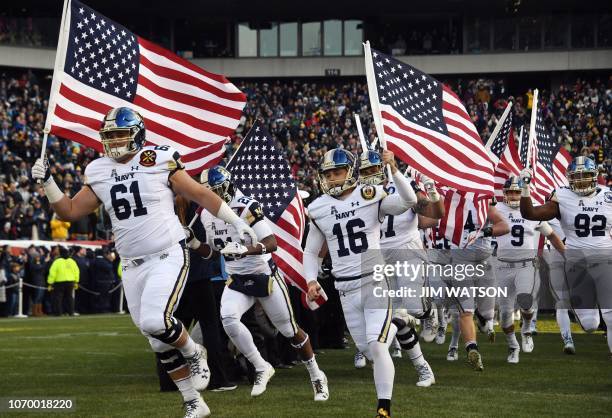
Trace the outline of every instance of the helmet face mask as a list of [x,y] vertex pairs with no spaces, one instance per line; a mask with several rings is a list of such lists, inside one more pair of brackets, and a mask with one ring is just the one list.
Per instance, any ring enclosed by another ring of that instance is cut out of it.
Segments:
[[126,107],[123,107],[110,110],[103,120],[99,133],[104,150],[105,155],[116,160],[120,160],[137,152],[144,146],[145,140],[145,130],[143,118],[135,111]]
[[339,196],[344,192],[354,187],[357,182],[358,172],[357,163],[355,157],[349,152],[343,149],[335,149],[326,152],[319,167],[318,176],[319,181],[322,192],[334,197]]
[[520,205],[521,192],[523,185],[523,181],[519,178],[515,176],[510,176],[506,181],[503,188],[504,202],[507,205],[512,208],[518,208]]
[[571,190],[577,194],[583,196],[591,194],[597,188],[597,169],[594,162],[589,158],[582,156],[578,156],[569,166],[567,172],[567,177],[569,184]]
[[210,169],[203,171],[200,178],[200,182],[228,204],[234,199],[235,191],[231,178],[231,174],[223,166],[215,166]]
[[361,184],[372,185],[378,185],[386,181],[386,177],[382,160],[379,153],[375,151],[367,150],[361,154],[359,169],[359,181]]

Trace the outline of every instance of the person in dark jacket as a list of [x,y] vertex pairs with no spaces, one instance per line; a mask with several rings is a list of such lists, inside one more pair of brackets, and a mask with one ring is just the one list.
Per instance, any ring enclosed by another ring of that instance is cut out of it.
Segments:
[[[29,254],[24,282],[33,287],[24,286],[24,301],[31,301],[31,311],[33,317],[44,316],[42,304],[45,291],[44,287],[46,286],[46,270],[47,266],[41,253],[39,250],[33,249]],[[27,313],[28,309],[24,307],[24,311]]]
[[96,257],[91,263],[89,272],[90,276],[90,281],[92,285],[92,290],[100,293],[100,295],[95,296],[94,312],[99,313],[111,312],[111,297],[108,291],[115,285],[116,281],[115,272],[113,267],[114,253],[110,252],[107,247],[100,250],[96,250]]
[[75,299],[76,311],[80,313],[92,313],[92,296],[81,288],[91,289],[89,269],[90,270],[91,259],[86,257],[86,249],[76,245],[73,249],[73,258],[76,262],[79,269],[80,275],[79,288],[75,293]]

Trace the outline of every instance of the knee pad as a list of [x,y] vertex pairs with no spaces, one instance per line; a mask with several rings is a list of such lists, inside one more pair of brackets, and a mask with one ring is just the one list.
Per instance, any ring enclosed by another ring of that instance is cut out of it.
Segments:
[[175,349],[159,353],[155,353],[157,357],[160,361],[165,371],[169,374],[184,366],[186,363],[183,357],[179,351]]
[[418,342],[418,335],[414,329],[410,328],[405,328],[401,334],[399,330],[396,337],[402,349],[409,350],[413,348]]
[[183,324],[172,316],[168,321],[160,321],[156,318],[145,318],[141,323],[141,331],[146,335],[148,335],[166,344],[172,345],[181,335],[183,328]]
[[234,316],[227,316],[222,318],[222,324],[225,331],[230,338],[234,338],[238,336],[241,329],[243,325],[240,320],[240,319]]
[[533,304],[534,300],[532,294],[528,293],[519,293],[516,298],[519,308],[523,311],[531,311],[527,313],[533,313]]
[[500,312],[500,326],[504,329],[508,328],[514,324],[513,312],[509,311],[504,311]]

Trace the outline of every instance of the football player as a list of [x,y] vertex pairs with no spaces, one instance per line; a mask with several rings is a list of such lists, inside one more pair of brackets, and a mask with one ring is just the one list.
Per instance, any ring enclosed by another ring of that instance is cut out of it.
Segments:
[[[415,181],[410,182],[417,197],[417,204],[411,209],[400,215],[386,215],[381,226],[381,233],[380,246],[386,264],[394,265],[398,262],[419,265],[428,261],[425,252],[418,225],[423,223],[424,219],[439,219],[443,217],[445,209],[439,194],[436,189],[434,181],[422,175],[422,182],[427,194],[423,193]],[[418,277],[391,277],[392,289],[409,288],[419,297],[405,297],[397,307],[404,310],[410,315],[423,321],[431,317],[431,303],[425,298],[421,298],[424,281],[424,275],[420,273]],[[380,154],[376,151],[368,150],[360,154],[359,179],[360,184],[382,185],[387,194],[395,194],[395,184],[387,179]],[[417,340],[413,348],[407,352],[412,361],[422,356],[420,345]]]
[[551,227],[545,222],[540,223],[524,219],[521,215],[519,210],[522,182],[518,176],[510,176],[506,181],[503,187],[503,202],[497,205],[497,210],[510,226],[510,233],[497,237],[497,259],[496,274],[499,286],[506,289],[508,295],[499,299],[500,323],[509,347],[507,361],[514,364],[518,363],[520,348],[514,332],[514,319],[515,303],[519,307],[522,320],[521,338],[522,351],[528,353],[533,351],[534,345],[531,333],[531,320],[535,310],[540,283],[537,273],[536,255],[537,255],[536,231],[540,232],[550,240],[558,245],[562,242],[554,233]]
[[[375,277],[375,269],[385,265],[380,249],[380,225],[385,215],[400,215],[417,203],[417,198],[409,182],[397,169],[392,151],[383,151],[382,162],[390,165],[397,193],[389,196],[380,185],[358,185],[358,160],[352,153],[340,148],[325,152],[318,171],[320,187],[324,194],[315,199],[308,207],[310,226],[304,254],[304,263],[310,299],[315,300],[319,295],[321,287],[317,281],[318,263],[317,255],[326,242],[332,262],[332,271],[349,331],[359,350],[373,362],[374,379],[378,400],[377,417],[389,417],[394,377],[394,366],[388,350],[388,342],[398,330],[407,332],[399,338],[404,349],[412,348],[418,337],[401,318],[392,318],[392,309],[386,277]],[[427,386],[435,380],[427,362],[420,356],[419,387],[422,380]]]
[[276,239],[264,214],[261,205],[254,199],[243,194],[232,182],[230,173],[219,165],[203,172],[201,176],[201,182],[222,199],[255,231],[256,239],[242,243],[240,234],[232,225],[203,211],[201,217],[206,233],[207,243],[202,244],[190,233],[189,247],[193,249],[206,258],[211,257],[213,251],[219,251],[224,257],[226,262],[225,267],[229,277],[221,298],[220,316],[224,329],[235,346],[255,367],[255,380],[250,396],[257,397],[264,393],[275,371],[272,365],[264,360],[254,343],[251,333],[241,321],[242,315],[258,301],[272,323],[298,352],[310,375],[315,401],[326,401],[329,397],[328,385],[326,376],[319,368],[308,335],[296,324],[290,300],[288,289],[273,260],[271,254],[277,247]]
[[173,315],[185,284],[189,266],[189,252],[185,244],[185,234],[174,209],[174,192],[193,201],[234,226],[240,235],[256,236],[253,230],[217,196],[193,180],[186,172],[177,152],[168,146],[145,146],[146,136],[144,119],[135,111],[126,107],[111,109],[104,118],[99,132],[105,155],[89,163],[85,170],[85,185],[72,199],[65,195],[56,184],[45,161],[38,158],[32,169],[33,179],[42,180],[46,196],[59,217],[67,221],[74,221],[94,211],[102,204],[110,216],[117,250],[121,257],[123,287],[133,322],[148,339],[152,348],[183,396],[186,418],[209,417],[210,411],[197,390],[205,390],[209,377],[203,346],[196,345],[181,322],[175,319]]
[[[439,264],[447,264],[451,261],[454,266],[461,267],[467,271],[467,265],[473,265],[473,271],[482,273],[474,274],[461,280],[453,278],[450,282],[445,278],[441,279],[449,287],[458,287],[460,294],[447,302],[451,306],[449,310],[454,322],[458,323],[461,334],[464,340],[469,364],[478,372],[484,369],[481,355],[478,347],[473,319],[476,315],[481,330],[487,333],[491,342],[495,338],[493,322],[495,303],[495,298],[490,296],[476,297],[472,294],[464,295],[462,289],[469,289],[475,287],[489,287],[495,285],[495,273],[490,261],[492,253],[491,237],[495,237],[508,233],[509,229],[508,225],[496,209],[493,202],[489,206],[485,225],[479,225],[476,206],[472,199],[465,199],[466,213],[462,234],[459,247],[449,241],[449,250],[442,249],[432,251],[431,256],[433,262]],[[447,359],[457,360],[457,346],[459,337],[458,333],[453,332]]]
[[529,185],[532,177],[531,169],[522,170],[521,175],[524,182],[520,204],[521,214],[525,219],[545,221],[558,218],[566,238],[565,269],[567,288],[559,296],[566,298],[561,301],[561,306],[572,308],[584,330],[591,333],[599,328],[599,308],[607,327],[607,343],[612,354],[612,281],[610,280],[609,263],[612,251],[612,241],[610,234],[612,223],[612,191],[608,188],[597,186],[597,167],[591,159],[583,156],[577,156],[569,165],[567,171],[568,187],[562,187],[553,192],[547,202],[543,205],[534,207],[531,201]]

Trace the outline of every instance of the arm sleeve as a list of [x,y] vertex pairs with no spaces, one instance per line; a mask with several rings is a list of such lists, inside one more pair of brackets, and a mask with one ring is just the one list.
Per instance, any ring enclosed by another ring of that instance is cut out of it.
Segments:
[[317,279],[319,267],[319,260],[318,255],[325,241],[325,238],[323,234],[313,221],[311,219],[303,257],[304,269],[305,275],[307,282]]
[[399,195],[410,207],[414,206],[417,202],[417,197],[413,186],[409,180],[398,170],[393,175],[393,180],[396,186]]

